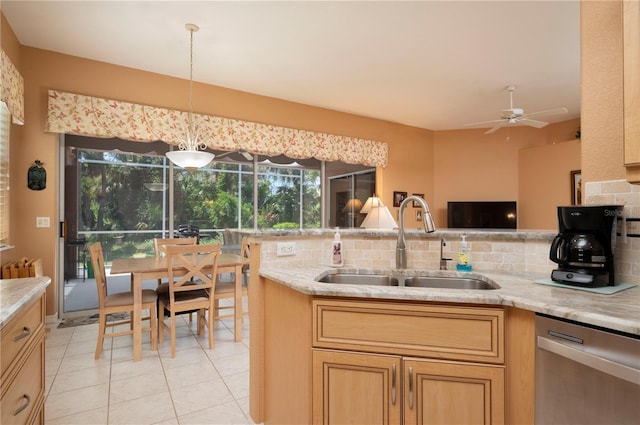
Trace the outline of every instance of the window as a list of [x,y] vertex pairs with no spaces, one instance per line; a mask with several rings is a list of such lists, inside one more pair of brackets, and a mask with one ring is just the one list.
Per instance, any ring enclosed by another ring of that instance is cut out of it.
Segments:
[[[254,210],[258,214],[258,228],[321,228],[320,209],[320,176],[319,161],[309,162],[304,166],[285,157],[278,157],[275,162],[259,157],[257,172],[257,194],[254,194],[254,162],[229,160],[213,162],[208,166],[190,173],[178,167],[173,168],[173,216],[170,218],[170,184],[169,161],[155,153],[131,153],[118,150],[104,151],[82,147],[67,146],[67,187],[65,191],[65,218],[71,239],[100,240],[108,251],[124,255],[152,252],[151,240],[155,237],[169,237],[168,230],[184,224],[199,226],[202,243],[222,240],[223,229],[254,229]],[[254,195],[258,200],[258,206],[254,209]]]
[[9,150],[10,142],[9,138],[10,122],[10,114],[4,102],[0,102],[0,247],[9,244],[9,230],[10,226],[9,219],[9,201],[10,179],[9,168],[10,164],[9,157]]

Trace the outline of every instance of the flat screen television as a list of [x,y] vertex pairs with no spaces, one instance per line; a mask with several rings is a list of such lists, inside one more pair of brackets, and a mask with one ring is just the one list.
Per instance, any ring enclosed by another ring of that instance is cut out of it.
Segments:
[[470,201],[468,202],[448,202],[447,214],[448,218],[447,224],[448,228],[467,228],[490,229],[517,229],[517,203],[513,201]]

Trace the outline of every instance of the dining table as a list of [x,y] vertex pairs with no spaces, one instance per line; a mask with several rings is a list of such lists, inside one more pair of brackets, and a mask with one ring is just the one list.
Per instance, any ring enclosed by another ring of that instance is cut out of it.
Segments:
[[[132,320],[133,332],[133,361],[140,361],[142,356],[142,281],[147,280],[168,278],[168,263],[166,257],[113,258],[110,273],[114,274],[131,274],[134,307]],[[235,286],[234,301],[234,336],[236,343],[242,339],[242,330],[243,308],[242,298],[243,290],[243,278],[242,274],[243,266],[248,265],[248,259],[238,254],[225,252],[219,255],[217,274],[233,273]]]

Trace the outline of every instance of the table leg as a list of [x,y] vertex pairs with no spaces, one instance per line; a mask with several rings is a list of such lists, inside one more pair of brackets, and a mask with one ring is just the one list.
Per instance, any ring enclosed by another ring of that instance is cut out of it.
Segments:
[[133,277],[132,281],[133,285],[133,298],[134,306],[132,322],[133,324],[133,357],[134,361],[140,361],[142,357],[142,326],[141,307],[142,301],[142,280],[141,275],[137,273],[133,273]]
[[235,266],[235,289],[234,312],[234,329],[235,341],[238,342],[242,340],[242,322],[243,314],[242,291],[242,285],[243,281],[242,274],[242,265]]

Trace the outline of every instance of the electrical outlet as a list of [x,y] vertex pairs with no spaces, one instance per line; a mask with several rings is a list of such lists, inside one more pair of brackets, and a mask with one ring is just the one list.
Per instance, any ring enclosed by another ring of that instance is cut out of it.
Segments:
[[296,243],[294,242],[278,242],[276,248],[276,255],[279,256],[288,256],[295,255],[296,253]]
[[39,228],[49,228],[50,226],[50,217],[36,217],[36,227]]

